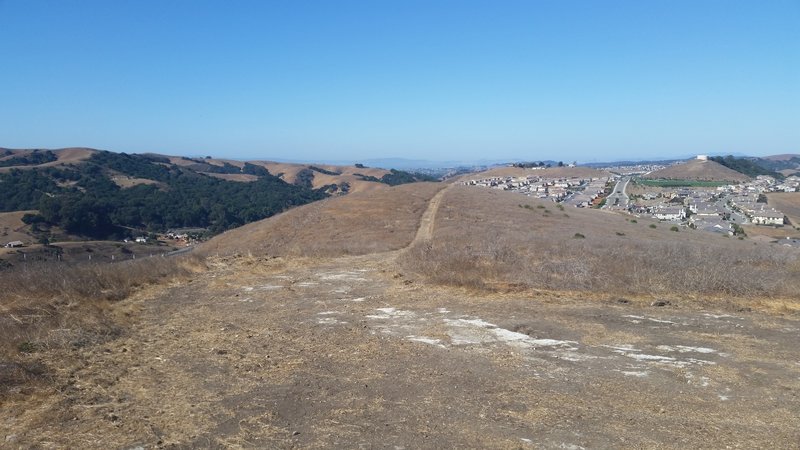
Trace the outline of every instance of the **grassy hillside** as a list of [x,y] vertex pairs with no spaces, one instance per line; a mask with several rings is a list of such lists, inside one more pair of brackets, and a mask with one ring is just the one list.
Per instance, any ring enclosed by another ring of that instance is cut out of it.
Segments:
[[759,158],[755,158],[755,162],[760,166],[766,169],[778,172],[785,176],[789,176],[793,174],[800,174],[800,155],[796,154],[784,154],[780,155],[776,155]]
[[761,175],[768,175],[777,178],[783,178],[782,174],[778,173],[773,170],[762,165],[768,162],[768,160],[755,159],[749,158],[737,158],[730,155],[723,157],[711,157],[709,159],[731,169],[744,174],[750,177],[755,177]]
[[755,297],[763,295],[797,297],[800,292],[800,262],[796,251],[769,244],[759,244],[683,228],[676,232],[663,224],[600,211],[569,208],[560,209],[553,203],[534,200],[511,193],[455,186],[445,194],[437,215],[433,238],[429,246],[421,246],[408,253],[404,259],[406,267],[433,281],[451,285],[491,288],[535,288],[551,290],[572,290],[623,295],[693,296],[697,295]]
[[[271,167],[269,163],[164,156],[154,154],[132,155],[86,149],[38,150],[4,150],[0,162],[0,185],[5,193],[0,199],[0,212],[34,210],[39,211],[24,220],[34,228],[33,241],[50,238],[56,229],[69,234],[98,239],[127,236],[142,232],[161,231],[171,228],[206,228],[216,233],[267,217],[293,207],[334,195],[367,190],[382,186],[416,182],[424,177],[394,170],[387,171],[366,168],[305,165],[286,165]],[[270,169],[281,169],[289,172],[270,173]]]
[[[401,260],[407,270],[436,283],[492,289],[541,289],[561,291],[582,291],[615,295],[648,296],[717,296],[756,297],[765,295],[796,297],[800,289],[800,263],[797,252],[770,244],[736,239],[684,228],[673,229],[658,222],[595,210],[568,208],[511,193],[453,185],[448,187],[436,211],[430,241],[407,248]],[[437,184],[416,184],[318,202],[220,235],[201,247],[204,254],[250,254],[254,256],[334,256],[371,253],[402,249],[412,242],[427,203],[442,186]]]
[[300,207],[277,216],[228,231],[201,245],[198,251],[202,254],[216,255],[245,254],[256,256],[335,256],[384,252],[402,248],[411,242],[418,228],[421,215],[434,195],[446,185],[438,183],[417,183],[408,185],[389,187],[329,199]]
[[[4,293],[0,298],[0,421],[6,425],[6,445],[39,448],[58,443],[68,448],[201,447],[315,447],[395,446],[516,448],[537,438],[543,447],[572,441],[586,448],[608,448],[623,441],[644,449],[672,441],[693,448],[711,442],[760,448],[797,442],[793,393],[798,387],[796,331],[800,300],[800,267],[796,250],[687,230],[672,231],[662,224],[597,210],[566,208],[507,192],[436,183],[415,183],[324,199],[221,234],[186,256],[144,258],[117,264],[24,264],[3,273]],[[574,441],[576,426],[587,438]]]
[[748,181],[751,177],[724,166],[714,161],[691,160],[686,162],[673,165],[660,170],[655,171],[643,176],[643,178],[656,179],[690,180],[705,181],[716,181],[739,182]]

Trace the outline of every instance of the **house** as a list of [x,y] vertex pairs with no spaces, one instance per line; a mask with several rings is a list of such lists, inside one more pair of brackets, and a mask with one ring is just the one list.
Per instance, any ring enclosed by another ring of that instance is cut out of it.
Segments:
[[137,237],[135,240],[136,243],[147,243],[147,237],[141,236],[142,237]]
[[5,246],[7,248],[13,248],[25,246],[23,245],[25,244],[21,241],[10,241],[12,242],[8,242]]
[[686,216],[686,212],[685,208],[681,207],[664,207],[654,212],[654,217],[660,220],[683,220]]
[[784,225],[784,213],[774,210],[763,210],[761,211],[754,212],[751,219],[754,224],[763,225]]

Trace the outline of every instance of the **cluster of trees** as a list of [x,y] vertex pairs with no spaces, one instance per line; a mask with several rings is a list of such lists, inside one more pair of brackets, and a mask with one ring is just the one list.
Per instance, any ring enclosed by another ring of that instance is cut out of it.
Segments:
[[[552,164],[543,162],[542,160],[538,162],[522,162],[514,163],[512,167],[523,168],[533,168],[537,167],[548,168],[552,167]],[[565,165],[561,160],[557,164],[558,167],[564,167]]]
[[[337,174],[312,165],[300,171],[294,184],[289,184],[271,174],[262,166],[246,163],[241,168],[231,164],[213,165],[201,160],[190,160],[194,163],[185,167],[172,164],[168,158],[157,155],[131,155],[123,153],[98,152],[81,164],[46,168],[14,169],[0,175],[0,211],[39,210],[37,215],[26,215],[25,221],[38,229],[57,226],[70,233],[101,239],[130,236],[145,231],[156,232],[174,228],[207,228],[216,233],[279,213],[289,208],[321,199],[333,193],[350,191],[347,183],[313,189],[314,172]],[[436,181],[432,177],[395,170],[379,178],[361,175],[362,179],[394,185],[420,181]],[[209,176],[199,172],[224,173],[244,173],[258,176],[258,180],[248,183],[229,181]],[[157,182],[122,188],[110,179],[116,173]]]
[[783,159],[772,159],[758,158],[757,161],[758,165],[766,169],[777,171],[789,169],[793,170],[796,173],[800,173],[800,156],[790,156]]
[[[0,211],[39,209],[39,217],[29,217],[28,221],[58,226],[69,232],[96,238],[122,237],[131,233],[129,229],[157,231],[180,227],[196,227],[207,228],[216,233],[279,213],[289,208],[325,198],[325,192],[288,184],[268,173],[252,183],[231,182],[207,176],[172,165],[168,166],[152,162],[144,156],[99,152],[84,164],[71,167],[22,170],[14,170],[0,175]],[[143,184],[124,189],[115,184],[108,176],[109,169],[132,177],[153,179],[159,184]]]
[[[221,165],[213,164],[208,163],[202,160],[193,159],[184,157],[183,159],[195,163],[187,166],[191,171],[220,174],[246,174],[258,176],[260,177],[269,175],[268,171],[265,167],[245,162],[241,168],[232,164],[225,162]],[[156,162],[164,162],[162,161],[156,160]],[[148,157],[152,160],[152,156]]]
[[320,168],[312,165],[308,167],[308,168],[313,171],[328,175],[335,176],[341,175],[341,172],[330,171],[322,168]]
[[385,174],[380,178],[373,176],[356,173],[354,175],[362,180],[366,181],[383,183],[392,186],[423,181],[429,181],[433,182],[440,181],[436,178],[429,175],[418,173],[412,173],[395,169],[391,169],[389,173]]
[[[53,152],[48,150],[46,151],[35,150],[30,153],[12,157],[2,161],[0,161],[0,167],[7,167],[23,165],[38,165],[57,160],[57,156]],[[1,156],[7,156],[13,153],[7,150]]]
[[300,186],[307,188],[312,188],[313,186],[314,173],[310,168],[304,168],[297,172],[295,179],[294,184]]
[[784,179],[783,175],[760,165],[759,163],[747,158],[737,158],[731,155],[723,157],[710,157],[709,159],[736,171],[752,177],[760,175],[768,175],[778,179]]

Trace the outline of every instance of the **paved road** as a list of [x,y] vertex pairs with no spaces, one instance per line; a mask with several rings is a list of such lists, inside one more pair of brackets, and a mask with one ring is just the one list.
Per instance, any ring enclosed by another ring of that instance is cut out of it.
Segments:
[[618,208],[627,209],[629,201],[629,198],[625,191],[631,177],[622,177],[617,183],[612,193],[607,198],[604,208]]
[[741,224],[745,224],[749,223],[749,222],[746,216],[740,212],[735,210],[727,205],[727,198],[721,199],[715,202],[715,206],[724,208],[730,215],[730,222]]

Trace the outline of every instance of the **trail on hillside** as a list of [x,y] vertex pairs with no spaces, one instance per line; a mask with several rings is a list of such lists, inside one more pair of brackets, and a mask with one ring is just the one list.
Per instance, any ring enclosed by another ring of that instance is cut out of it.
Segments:
[[433,238],[433,234],[436,216],[441,204],[442,199],[447,191],[451,189],[453,185],[448,185],[448,186],[436,193],[430,200],[426,209],[421,217],[419,227],[415,236],[411,243],[406,248],[406,249],[431,241]]
[[54,389],[41,397],[22,396],[0,407],[0,446],[56,448],[603,448],[623,446],[637,448],[759,447],[790,448],[800,441],[800,349],[795,345],[800,319],[744,310],[661,307],[626,301],[579,300],[565,294],[483,293],[433,286],[398,269],[397,253],[433,240],[437,214],[451,185],[431,196],[413,240],[401,251],[323,259],[233,257],[209,258],[210,270],[192,282],[166,287],[120,302],[120,306],[139,313],[136,324],[100,346],[75,346],[49,353]]

